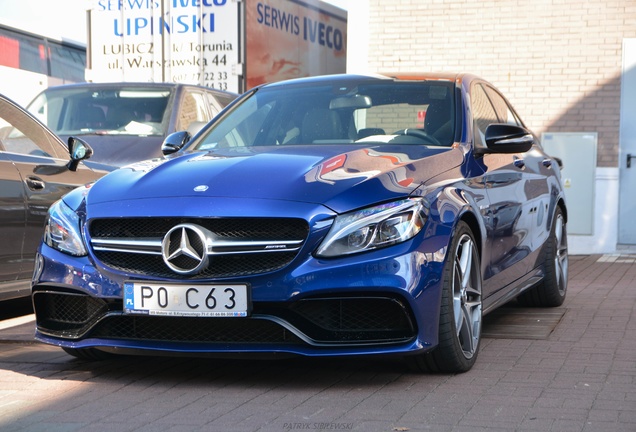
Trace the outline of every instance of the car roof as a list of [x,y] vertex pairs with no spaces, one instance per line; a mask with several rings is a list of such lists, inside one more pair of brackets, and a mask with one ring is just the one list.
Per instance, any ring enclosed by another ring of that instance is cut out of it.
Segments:
[[236,95],[235,93],[198,85],[181,83],[159,82],[136,82],[132,81],[130,82],[87,82],[63,84],[62,85],[52,86],[45,90],[70,89],[76,88],[79,89],[85,88],[96,89],[112,89],[126,87],[133,87],[137,88],[141,87],[149,89],[177,89],[186,87],[191,88],[196,88],[208,92],[229,95]]
[[462,72],[383,72],[385,73],[365,74],[342,74],[324,75],[298,78],[282,81],[272,83],[264,84],[265,87],[274,87],[295,84],[329,82],[342,82],[353,81],[376,80],[424,81],[439,81],[454,82],[459,86],[463,83],[468,83],[474,80],[487,81],[473,74]]

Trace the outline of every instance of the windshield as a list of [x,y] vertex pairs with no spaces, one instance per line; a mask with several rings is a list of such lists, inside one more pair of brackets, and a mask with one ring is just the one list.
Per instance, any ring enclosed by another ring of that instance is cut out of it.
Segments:
[[58,135],[106,134],[147,135],[165,135],[169,119],[165,112],[172,89],[156,88],[131,87],[111,89],[86,87],[84,88],[51,88],[42,93],[29,105],[28,110]]
[[455,113],[452,82],[400,81],[375,79],[356,82],[350,81],[321,81],[302,85],[294,84],[261,88],[243,100],[193,145],[196,150],[230,147],[247,147],[251,146],[333,144],[381,142],[395,144],[416,144],[450,146],[454,141]]

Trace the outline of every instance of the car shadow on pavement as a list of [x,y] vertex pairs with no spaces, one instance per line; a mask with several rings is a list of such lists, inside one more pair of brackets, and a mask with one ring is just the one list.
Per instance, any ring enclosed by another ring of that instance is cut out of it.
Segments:
[[[42,365],[47,364],[50,372],[56,371],[50,378],[56,379],[65,374],[70,379],[88,374],[115,381],[122,376],[121,370],[126,370],[125,380],[140,380],[159,373],[164,379],[181,382],[195,381],[200,383],[202,378],[206,382],[223,381],[227,384],[247,379],[256,385],[261,381],[271,383],[272,379],[293,381],[300,385],[309,385],[318,377],[333,374],[342,376],[402,374],[411,373],[408,364],[398,357],[363,356],[359,357],[307,357],[282,355],[254,356],[239,358],[211,356],[191,357],[114,355],[110,358],[100,361],[86,361],[77,359],[65,353],[61,348],[41,344],[33,339],[35,327],[30,301],[14,302],[11,309],[18,315],[3,322],[7,323],[16,322],[15,325],[0,329],[0,369],[12,370],[14,364],[16,372],[27,373],[31,368],[39,377]],[[566,308],[523,308],[513,301],[484,317],[482,335],[484,339],[481,343],[488,343],[486,339],[547,339],[565,314]],[[20,311],[30,314],[19,316]]]

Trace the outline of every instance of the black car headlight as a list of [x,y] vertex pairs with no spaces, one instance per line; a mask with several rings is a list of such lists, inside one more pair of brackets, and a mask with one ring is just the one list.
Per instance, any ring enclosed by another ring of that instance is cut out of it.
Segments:
[[316,256],[323,257],[334,257],[367,251],[393,245],[410,239],[419,233],[425,223],[428,212],[424,199],[414,198],[392,202],[337,216],[329,232],[316,252]]
[[87,251],[84,245],[80,231],[80,220],[78,215],[61,200],[57,200],[49,209],[45,225],[44,240],[45,244],[62,252],[75,256],[83,256],[87,255]]

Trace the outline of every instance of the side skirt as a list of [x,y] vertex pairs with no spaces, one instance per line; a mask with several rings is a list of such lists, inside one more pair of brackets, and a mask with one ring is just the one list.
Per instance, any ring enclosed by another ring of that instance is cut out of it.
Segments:
[[540,268],[536,268],[524,277],[519,279],[505,287],[499,290],[487,298],[483,300],[483,309],[482,313],[485,315],[515,298],[524,291],[531,288],[541,281],[544,277],[544,271]]

